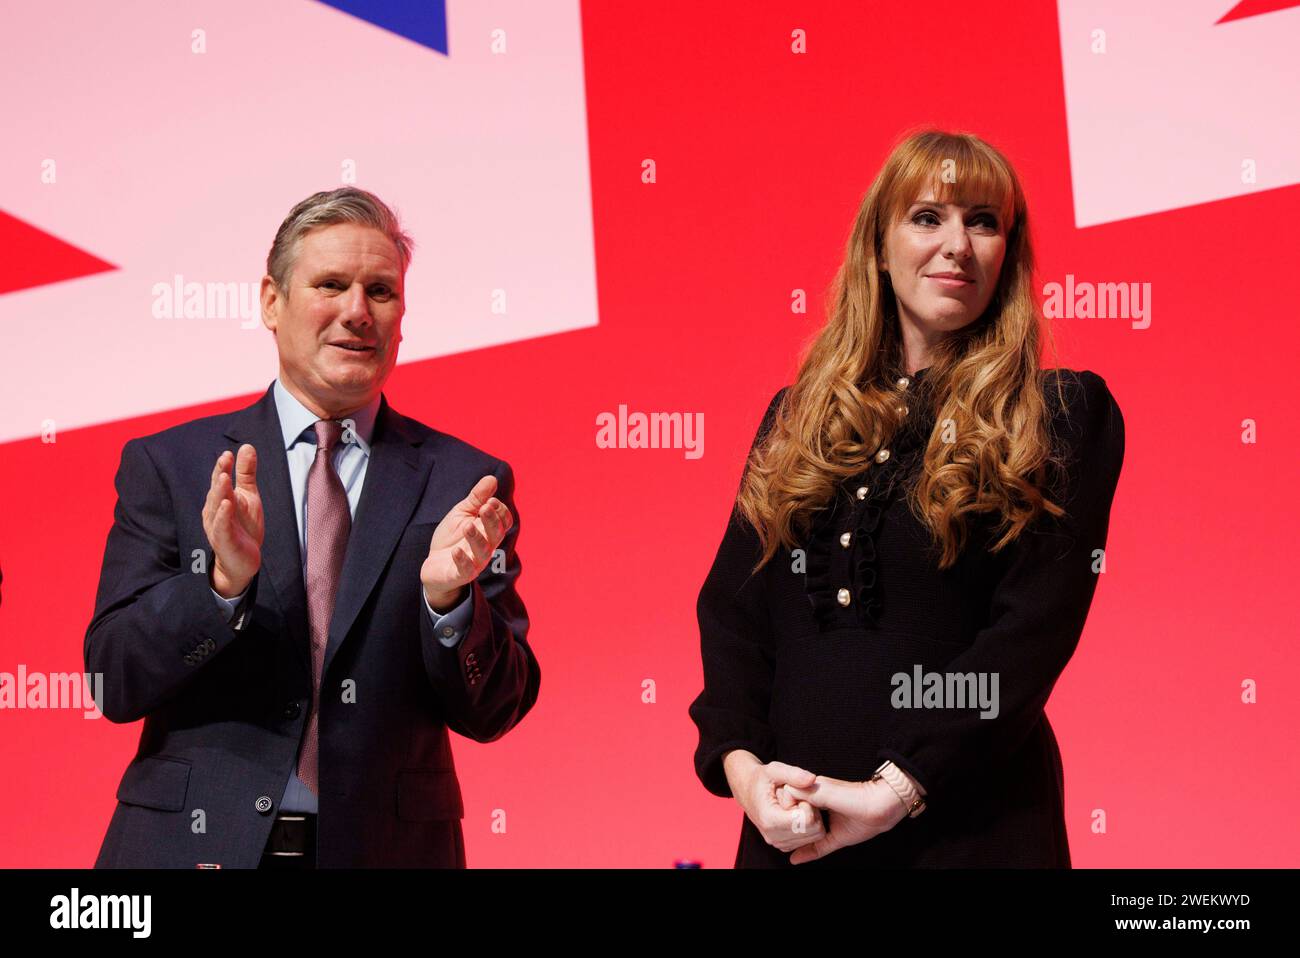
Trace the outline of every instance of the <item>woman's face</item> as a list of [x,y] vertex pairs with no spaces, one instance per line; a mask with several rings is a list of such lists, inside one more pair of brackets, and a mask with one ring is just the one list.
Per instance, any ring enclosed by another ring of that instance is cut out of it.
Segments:
[[935,203],[932,190],[925,193],[886,231],[880,267],[889,277],[898,304],[902,336],[913,365],[923,365],[927,347],[981,317],[996,289],[1006,248],[1006,228],[996,207],[979,205],[966,208]]

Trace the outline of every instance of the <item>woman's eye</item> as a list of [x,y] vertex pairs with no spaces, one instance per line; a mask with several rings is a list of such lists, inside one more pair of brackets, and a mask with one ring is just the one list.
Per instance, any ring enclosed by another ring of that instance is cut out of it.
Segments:
[[[938,215],[931,211],[921,211],[912,220],[919,225],[938,225],[939,221]],[[997,230],[997,219],[991,214],[981,214],[972,222],[984,224],[993,229]]]

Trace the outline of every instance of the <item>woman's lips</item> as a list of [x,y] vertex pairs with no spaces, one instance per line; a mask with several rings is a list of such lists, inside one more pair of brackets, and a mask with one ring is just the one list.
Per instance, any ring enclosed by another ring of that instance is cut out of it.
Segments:
[[973,285],[973,281],[969,280],[956,279],[951,277],[929,276],[929,278],[948,288],[962,288]]

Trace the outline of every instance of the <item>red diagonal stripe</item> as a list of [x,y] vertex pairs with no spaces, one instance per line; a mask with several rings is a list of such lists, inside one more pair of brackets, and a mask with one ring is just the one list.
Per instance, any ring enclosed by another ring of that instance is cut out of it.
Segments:
[[0,259],[0,293],[25,289],[115,269],[118,267],[0,210],[0,249],[5,253]]
[[1243,0],[1215,23],[1218,24],[1300,6],[1300,0]]

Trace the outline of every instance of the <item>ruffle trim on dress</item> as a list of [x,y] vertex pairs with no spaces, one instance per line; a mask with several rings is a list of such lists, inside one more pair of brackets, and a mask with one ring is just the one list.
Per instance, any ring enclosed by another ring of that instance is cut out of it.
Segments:
[[831,628],[840,609],[836,599],[838,588],[832,566],[832,555],[827,545],[832,525],[831,519],[837,510],[826,509],[810,529],[808,547],[806,551],[807,563],[805,581],[805,589],[812,603],[814,614],[821,629]]
[[877,548],[875,538],[884,511],[882,501],[869,497],[858,512],[859,517],[852,544],[855,557],[855,572],[857,608],[859,617],[873,626],[878,624],[882,603],[877,584]]
[[[867,498],[856,503],[850,527],[851,541],[848,550],[841,545],[837,529],[849,524],[842,521],[833,525],[825,518],[813,529],[807,553],[807,568],[805,587],[820,628],[826,630],[845,623],[842,617],[847,616],[871,626],[877,625],[884,603],[879,591],[877,562],[878,554],[876,539],[886,504],[886,495],[873,490]],[[848,589],[851,600],[847,607],[840,602],[840,589]],[[878,471],[873,478],[882,478]],[[857,484],[862,476],[852,480]]]
[[[909,414],[922,413],[905,420],[885,447],[891,453],[884,463],[873,462],[865,472],[846,480],[841,490],[837,490],[834,508],[824,508],[810,528],[805,585],[820,630],[857,623],[877,627],[884,605],[879,579],[877,538],[885,510],[902,482],[911,476],[933,428],[933,418],[909,406]],[[846,492],[854,505],[849,515],[845,515],[842,498]],[[851,532],[850,548],[844,548],[840,538],[844,532]],[[850,600],[848,607],[839,602],[841,590],[847,590]],[[869,493],[859,501],[855,492],[865,484]],[[921,397],[912,396],[915,405],[922,405]]]

